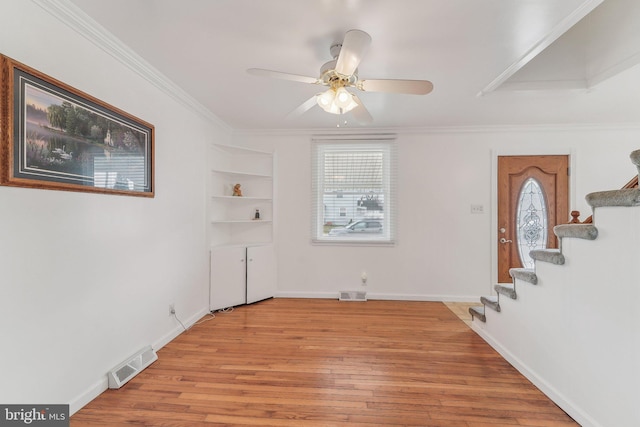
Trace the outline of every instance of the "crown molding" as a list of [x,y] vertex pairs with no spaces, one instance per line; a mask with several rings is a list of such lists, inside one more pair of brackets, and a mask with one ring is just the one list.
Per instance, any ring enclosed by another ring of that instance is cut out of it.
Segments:
[[182,105],[196,113],[205,119],[231,132],[232,128],[194,98],[188,94],[106,29],[69,0],[31,0],[48,13],[69,27],[136,73],[157,88]]
[[469,125],[401,128],[381,128],[335,129],[304,128],[298,129],[233,129],[233,137],[280,136],[299,136],[308,137],[321,134],[330,136],[377,135],[395,135],[446,134],[475,133],[506,133],[529,132],[568,132],[591,131],[640,131],[640,122],[622,122],[618,123],[575,123],[553,124]]

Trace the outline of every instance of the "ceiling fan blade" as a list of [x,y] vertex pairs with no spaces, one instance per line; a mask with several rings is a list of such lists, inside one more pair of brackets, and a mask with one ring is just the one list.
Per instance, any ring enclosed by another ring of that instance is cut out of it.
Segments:
[[362,124],[368,124],[372,122],[373,118],[369,112],[359,98],[355,95],[353,95],[354,101],[358,104],[351,112],[356,121]]
[[369,47],[371,42],[371,36],[362,30],[350,30],[345,35],[335,69],[336,72],[343,75],[348,76],[352,75],[354,73]]
[[288,114],[286,117],[287,120],[291,120],[296,118],[300,116],[317,104],[316,97],[318,95],[314,95],[314,96],[310,98],[302,104]]
[[275,71],[263,69],[255,68],[247,69],[247,73],[255,76],[275,78],[286,80],[299,82],[304,83],[316,84],[320,84],[321,82],[319,79],[312,77],[305,76]]
[[384,79],[373,79],[371,80],[362,80],[357,83],[357,88],[364,91],[373,92],[382,92],[423,95],[430,93],[433,89],[433,85],[430,81],[424,80],[406,80]]

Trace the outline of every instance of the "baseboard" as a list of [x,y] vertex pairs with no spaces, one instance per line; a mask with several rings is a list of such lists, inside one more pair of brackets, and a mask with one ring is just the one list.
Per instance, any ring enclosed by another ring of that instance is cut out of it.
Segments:
[[[479,302],[480,296],[427,295],[411,294],[396,294],[374,293],[367,291],[367,300],[388,300],[411,301],[455,302]],[[331,292],[307,292],[296,291],[292,292],[278,292],[275,298],[307,298],[330,299],[337,299],[339,295],[339,291]],[[361,289],[366,290],[366,288]]]
[[515,368],[538,388],[548,397],[583,427],[603,427],[583,410],[579,407],[531,369],[521,360],[513,354],[483,329],[477,326],[474,320],[471,324],[471,328]]
[[108,379],[106,375],[74,399],[69,402],[69,408],[70,416],[77,412],[79,410],[108,389]]
[[[70,415],[72,415],[108,389],[108,379],[106,373],[103,378],[100,379],[86,390],[75,398],[69,402],[70,408]],[[177,321],[178,324],[173,329],[153,343],[152,344],[153,349],[157,351],[163,347],[185,331]],[[183,321],[184,325],[188,328],[210,311],[205,308]]]
[[476,296],[432,295],[410,294],[395,294],[373,293],[368,293],[366,298],[373,300],[393,300],[437,302],[479,302],[480,296]]
[[[182,326],[176,321],[177,325],[173,329],[152,344],[153,349],[157,351],[163,347],[174,339],[182,333],[185,332]],[[210,312],[206,307],[198,312],[187,319],[183,320],[185,327],[188,328],[208,313]]]
[[337,299],[340,291],[330,292],[311,292],[289,291],[281,291],[274,296],[277,298],[291,298],[328,299]]

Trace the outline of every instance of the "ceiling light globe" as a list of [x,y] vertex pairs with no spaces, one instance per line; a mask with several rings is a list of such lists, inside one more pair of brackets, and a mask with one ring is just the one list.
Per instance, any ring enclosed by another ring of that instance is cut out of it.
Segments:
[[326,111],[330,110],[335,98],[335,93],[336,92],[331,89],[328,90],[316,96],[316,101],[318,105]]
[[344,87],[340,87],[336,92],[335,100],[335,104],[341,109],[345,109],[353,102],[352,98],[352,94],[347,91]]

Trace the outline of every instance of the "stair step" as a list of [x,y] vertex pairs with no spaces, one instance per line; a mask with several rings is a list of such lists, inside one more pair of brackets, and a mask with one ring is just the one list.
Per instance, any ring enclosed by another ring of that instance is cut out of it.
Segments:
[[608,206],[622,206],[626,207],[635,206],[640,206],[640,188],[632,188],[626,189],[604,191],[596,192],[588,194],[585,198],[587,202],[592,208]]
[[502,284],[498,284],[494,286],[495,291],[499,294],[505,295],[506,296],[512,299],[516,299],[517,297],[515,287],[514,285]]
[[534,260],[539,261],[547,262],[558,265],[562,265],[565,263],[565,259],[560,250],[556,249],[539,249],[530,251],[530,255]]
[[484,305],[480,305],[482,306],[475,306],[469,307],[469,312],[472,317],[472,321],[475,317],[483,322],[486,322],[486,319]]
[[630,158],[632,162],[638,169],[639,175],[640,173],[640,150],[635,150],[630,154]]
[[482,296],[480,299],[481,302],[486,308],[487,306],[498,312],[502,311],[499,304],[499,300],[497,296]]
[[536,285],[538,281],[538,279],[534,269],[520,268],[510,268],[509,273],[512,278],[522,280],[531,284]]
[[563,224],[559,225],[556,225],[553,230],[555,235],[560,238],[577,238],[589,240],[595,240],[598,235],[598,229],[594,225],[590,224]]

